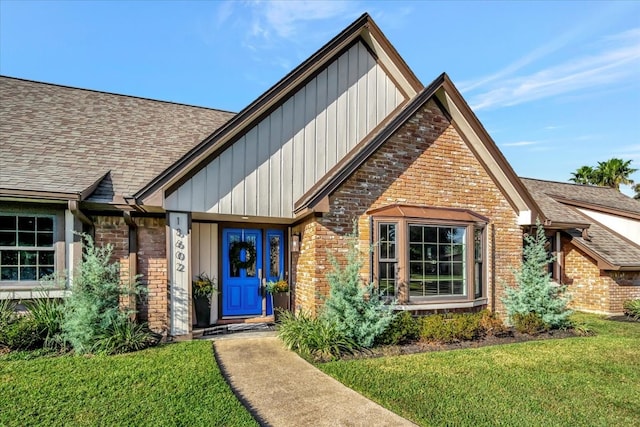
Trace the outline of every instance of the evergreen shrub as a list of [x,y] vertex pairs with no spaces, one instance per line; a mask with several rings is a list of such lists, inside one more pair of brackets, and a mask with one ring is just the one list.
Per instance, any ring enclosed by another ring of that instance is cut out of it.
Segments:
[[333,254],[328,254],[333,269],[326,275],[331,289],[328,298],[326,299],[322,316],[337,327],[340,332],[360,346],[366,348],[372,347],[377,337],[384,333],[394,317],[394,303],[386,304],[383,297],[373,283],[368,285],[363,284],[360,277],[360,271],[363,264],[358,247],[357,234],[352,234],[346,237],[348,248],[346,255],[346,264],[343,268]]
[[402,311],[396,315],[385,330],[376,340],[376,344],[389,345],[400,345],[416,341],[420,335],[420,320],[413,317],[411,313],[407,311]]
[[[547,327],[552,329],[565,327],[570,325],[569,316],[572,312],[567,307],[570,298],[566,293],[566,286],[562,286],[552,282],[550,273],[546,270],[548,265],[554,258],[549,256],[545,248],[547,242],[544,229],[538,220],[536,227],[536,233],[526,236],[523,252],[523,262],[521,268],[514,272],[517,286],[513,287],[506,287],[505,292],[506,296],[502,300],[505,306],[509,320],[514,324],[515,318],[532,313],[540,317]],[[527,322],[533,322],[533,315]]]
[[425,316],[421,319],[420,340],[426,342],[451,343],[466,340],[474,340],[484,335],[484,331],[482,327],[482,320],[485,313],[478,313],[435,314]]

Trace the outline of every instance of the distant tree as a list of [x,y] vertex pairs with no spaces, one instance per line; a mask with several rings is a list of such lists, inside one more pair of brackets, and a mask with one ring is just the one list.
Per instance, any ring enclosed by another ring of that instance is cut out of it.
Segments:
[[633,185],[633,180],[628,176],[638,170],[631,167],[631,160],[623,161],[625,160],[613,158],[608,160],[605,162],[598,162],[597,175],[599,175],[600,185],[607,187],[615,188],[616,190],[620,191],[620,184],[629,185]]
[[571,176],[570,181],[580,184],[594,184],[594,169],[590,166],[582,166],[572,173],[572,178]]
[[640,184],[636,184],[633,188],[636,194],[634,195],[634,199],[639,200],[640,200]]
[[588,184],[600,186],[610,187],[620,191],[620,185],[631,185],[635,183],[629,176],[638,170],[630,167],[632,160],[624,160],[617,158],[612,158],[598,163],[597,167],[583,166],[572,173],[570,181],[581,184]]

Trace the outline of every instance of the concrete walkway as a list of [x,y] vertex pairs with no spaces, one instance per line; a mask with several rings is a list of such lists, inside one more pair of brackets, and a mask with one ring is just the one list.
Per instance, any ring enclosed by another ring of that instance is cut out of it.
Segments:
[[371,401],[318,370],[293,352],[286,349],[273,333],[255,333],[251,334],[236,334],[215,339],[214,343],[216,356],[223,372],[234,391],[256,418],[261,425],[278,427],[295,426],[416,426],[414,424]]

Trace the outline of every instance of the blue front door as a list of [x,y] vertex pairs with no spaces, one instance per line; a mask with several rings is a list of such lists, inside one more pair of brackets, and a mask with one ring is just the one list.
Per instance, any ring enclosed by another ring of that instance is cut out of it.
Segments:
[[222,293],[222,316],[231,316],[262,315],[262,304],[261,279],[263,253],[262,248],[262,230],[248,229],[223,229],[223,237],[222,266],[223,270]]

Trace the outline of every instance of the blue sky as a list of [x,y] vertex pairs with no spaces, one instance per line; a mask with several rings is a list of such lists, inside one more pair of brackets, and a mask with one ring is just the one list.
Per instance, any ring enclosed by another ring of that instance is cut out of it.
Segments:
[[[372,2],[360,1],[268,2],[264,1],[178,2],[79,2],[0,0],[0,74],[40,81],[235,111],[239,111],[364,12],[368,11],[425,86],[442,72],[447,72],[519,175],[566,182],[574,169],[616,156],[629,160],[640,170],[640,2],[592,1],[549,2]],[[640,171],[631,176],[640,183]]]

